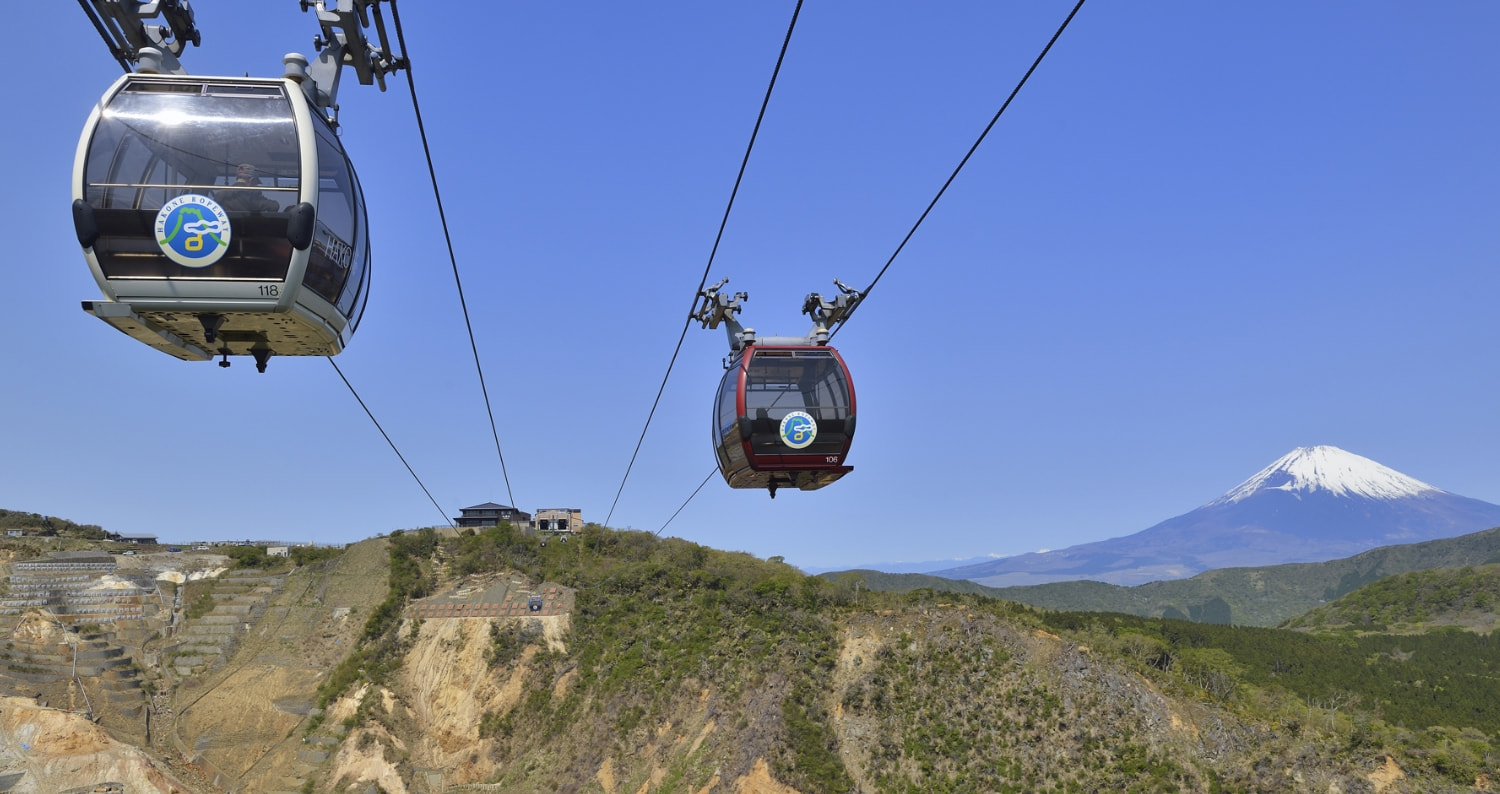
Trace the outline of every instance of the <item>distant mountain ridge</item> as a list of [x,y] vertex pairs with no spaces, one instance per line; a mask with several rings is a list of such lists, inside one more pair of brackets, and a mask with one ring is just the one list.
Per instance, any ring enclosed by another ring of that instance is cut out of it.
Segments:
[[886,574],[872,570],[822,574],[832,580],[856,572],[871,590],[904,592],[926,587],[939,592],[972,593],[1059,611],[1106,612],[1272,627],[1387,577],[1410,572],[1500,563],[1500,527],[1453,538],[1382,547],[1345,558],[1325,562],[1217,569],[1186,579],[1153,582],[1130,587],[1083,580],[993,589],[971,581],[916,574]]
[[[876,570],[890,574],[926,573],[935,570],[976,565],[1002,558],[996,555],[983,555],[968,558],[909,562],[884,562],[862,563],[852,567],[863,570]],[[813,566],[797,565],[798,569],[809,575],[817,576],[830,572],[839,572],[852,569],[850,565],[832,566]]]
[[1223,495],[1194,510],[1129,536],[931,572],[935,576],[970,580],[993,588],[1078,580],[1091,580],[1126,586],[1187,577],[1212,569],[1332,560],[1393,543],[1411,543],[1457,536],[1500,526],[1500,506],[1453,494],[1422,482],[1363,457],[1329,446],[1299,447]]

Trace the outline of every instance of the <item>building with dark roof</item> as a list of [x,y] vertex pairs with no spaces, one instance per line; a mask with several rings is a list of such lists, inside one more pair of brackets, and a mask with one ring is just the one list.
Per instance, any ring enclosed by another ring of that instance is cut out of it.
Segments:
[[461,516],[454,520],[459,527],[482,527],[497,526],[501,521],[525,528],[529,527],[531,522],[531,514],[513,507],[490,502],[461,509]]
[[116,534],[110,533],[109,539],[121,542],[143,545],[157,545],[158,539],[156,535],[146,534]]

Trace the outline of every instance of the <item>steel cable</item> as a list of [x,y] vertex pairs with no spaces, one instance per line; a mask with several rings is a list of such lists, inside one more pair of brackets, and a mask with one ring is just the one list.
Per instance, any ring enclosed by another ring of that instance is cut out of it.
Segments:
[[[843,321],[830,331],[829,338],[832,339],[848,320],[878,282],[908,242],[989,133],[1080,9],[1086,0],[1079,0],[1038,56],[943,185],[870,284],[861,294],[863,298],[845,316]],[[656,534],[660,534],[699,492],[706,482],[707,477],[673,514]]]
[[358,403],[410,473],[449,526],[453,526],[453,522],[441,508],[386,432],[330,355],[327,359]]
[[726,227],[728,219],[744,175],[781,68],[802,6],[802,0],[798,0],[796,5],[749,141],[699,285],[694,293],[690,310],[646,421],[605,521],[607,526],[630,474],[680,351],[687,332],[693,321],[693,310],[696,306],[699,294],[705,285]]
[[477,373],[487,413],[509,500],[512,507],[516,506],[510,483],[491,403],[478,353],[469,312],[467,308],[455,253],[422,116],[412,70],[396,0],[390,0],[397,39],[404,65],[417,125],[431,181],[447,249]]
[[833,338],[844,326],[863,302],[921,225],[1012,102],[1081,8],[1086,0],[1079,0],[1071,11],[970,148],[870,284],[862,292],[860,302],[850,309],[838,326],[830,331],[829,338]]

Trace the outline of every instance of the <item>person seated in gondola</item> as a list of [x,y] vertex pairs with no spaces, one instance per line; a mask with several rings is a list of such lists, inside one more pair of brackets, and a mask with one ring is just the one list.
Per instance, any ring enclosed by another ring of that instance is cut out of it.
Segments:
[[230,211],[271,212],[280,209],[279,203],[267,197],[259,190],[254,188],[262,184],[254,164],[242,163],[237,166],[235,180],[230,186],[217,191],[216,197],[221,206]]

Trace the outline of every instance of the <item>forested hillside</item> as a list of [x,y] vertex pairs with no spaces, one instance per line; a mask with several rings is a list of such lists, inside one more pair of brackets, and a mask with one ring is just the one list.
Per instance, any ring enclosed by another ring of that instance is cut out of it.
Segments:
[[[871,593],[857,574],[828,579],[805,576],[786,565],[641,533],[590,528],[574,541],[545,544],[505,528],[447,539],[428,530],[391,537],[391,596],[367,618],[364,645],[325,683],[320,699],[346,730],[339,756],[360,752],[393,781],[462,757],[469,783],[495,783],[504,791],[736,791],[755,783],[773,792],[1044,791],[1358,791],[1460,791],[1495,773],[1500,708],[1500,648],[1469,632],[1340,640],[1275,629],[1243,629],[1128,616],[1044,612],[988,597],[934,592]],[[553,638],[525,619],[489,622],[483,677],[495,683],[470,734],[435,728],[419,690],[439,651],[474,642],[470,622],[402,619],[405,602],[500,574],[577,589],[570,631]],[[356,780],[342,765],[313,788],[341,792]],[[436,734],[448,735],[443,748],[424,749]]]
[[28,535],[53,535],[98,540],[106,537],[104,530],[98,525],[76,523],[67,519],[20,511],[0,509],[0,530],[13,529],[26,530]]
[[1287,621],[1286,628],[1410,633],[1451,626],[1486,632],[1495,628],[1500,607],[1500,565],[1491,565],[1418,571],[1389,577],[1361,588],[1329,604]]

